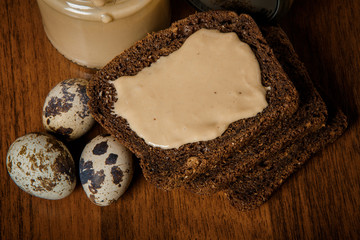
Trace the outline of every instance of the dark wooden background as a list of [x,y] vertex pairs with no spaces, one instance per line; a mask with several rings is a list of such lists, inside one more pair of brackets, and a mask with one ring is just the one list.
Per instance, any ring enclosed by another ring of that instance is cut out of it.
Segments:
[[[118,202],[108,207],[97,207],[88,200],[80,184],[70,196],[62,200],[53,201],[40,199],[29,195],[19,189],[11,180],[6,170],[5,158],[8,147],[18,137],[30,132],[43,131],[41,116],[43,102],[49,90],[62,80],[75,77],[91,78],[92,71],[76,65],[67,60],[53,48],[46,37],[42,26],[40,14],[35,0],[0,0],[0,133],[1,158],[0,173],[0,225],[1,239],[172,239],[360,239],[360,147],[359,143],[360,125],[359,121],[360,97],[360,0],[296,0],[291,10],[281,23],[308,69],[311,77],[320,83],[333,98],[344,110],[349,117],[350,125],[343,137],[312,158],[300,171],[290,178],[276,194],[266,204],[255,210],[248,212],[236,212],[221,194],[209,197],[195,195],[182,190],[167,192],[157,189],[145,181],[138,166],[131,186]],[[178,19],[193,13],[194,9],[185,2],[172,0],[173,19]],[[76,160],[84,144],[103,129],[96,127],[91,133],[70,145]]]

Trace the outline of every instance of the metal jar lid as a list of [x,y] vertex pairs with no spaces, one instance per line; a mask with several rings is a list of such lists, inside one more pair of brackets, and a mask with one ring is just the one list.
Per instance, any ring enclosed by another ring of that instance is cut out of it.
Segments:
[[257,18],[264,19],[269,21],[278,19],[287,13],[291,6],[294,0],[187,0],[195,7],[200,11],[217,10],[232,10],[239,13],[247,13],[252,15]]

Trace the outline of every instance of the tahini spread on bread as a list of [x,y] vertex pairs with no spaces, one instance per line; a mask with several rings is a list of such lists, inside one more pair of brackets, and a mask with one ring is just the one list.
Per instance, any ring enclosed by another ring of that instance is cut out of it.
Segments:
[[166,149],[177,148],[184,144],[193,142],[211,140],[221,135],[228,128],[229,124],[240,119],[252,117],[267,107],[266,94],[266,89],[261,83],[261,73],[258,61],[248,44],[241,41],[235,33],[222,33],[217,30],[200,29],[189,37],[179,49],[167,56],[160,58],[149,67],[142,69],[136,76],[122,76],[113,82],[118,98],[114,105],[113,113],[126,119],[132,129],[150,145]]

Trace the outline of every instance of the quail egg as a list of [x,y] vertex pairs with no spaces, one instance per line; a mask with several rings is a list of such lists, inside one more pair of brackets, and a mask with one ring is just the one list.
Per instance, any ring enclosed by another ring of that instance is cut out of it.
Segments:
[[90,141],[85,147],[81,155],[79,166],[80,174],[80,180],[83,188],[88,198],[95,204],[101,206],[107,206],[114,202],[116,202],[127,189],[131,181],[133,174],[133,166],[132,153],[122,145],[113,137],[109,135],[99,135]]
[[63,198],[72,193],[76,185],[75,166],[72,156],[64,144],[51,135],[43,133],[29,133],[15,140],[9,148],[6,158],[6,163],[8,172],[13,181],[23,190],[28,193],[37,197],[54,200]]
[[67,140],[73,140],[79,138],[91,129],[95,122],[95,121],[91,114],[87,104],[89,99],[86,93],[87,80],[78,78],[74,79],[68,79],[61,82],[51,90],[45,100],[42,117],[44,126],[47,131],[53,132],[63,137]]

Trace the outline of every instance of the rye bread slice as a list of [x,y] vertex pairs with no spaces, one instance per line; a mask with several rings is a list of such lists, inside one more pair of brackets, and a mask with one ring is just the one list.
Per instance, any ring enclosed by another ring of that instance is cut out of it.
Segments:
[[[172,24],[170,28],[159,32],[150,34],[145,38],[123,52],[93,76],[88,86],[89,104],[92,114],[97,121],[124,145],[132,151],[140,160],[140,166],[149,170],[144,176],[148,180],[160,188],[168,189],[174,187],[165,179],[173,179],[175,173],[185,178],[194,173],[201,173],[209,166],[226,157],[231,152],[247,143],[275,122],[291,115],[295,112],[298,106],[298,95],[295,88],[284,72],[270,48],[267,44],[253,19],[245,14],[238,15],[234,12],[224,11],[213,11],[211,12],[198,13]],[[270,89],[267,93],[266,98],[268,102],[268,107],[254,117],[239,120],[232,123],[222,135],[212,140],[185,144],[175,149],[166,149],[150,146],[131,129],[126,119],[116,115],[112,112],[114,102],[117,100],[115,88],[111,82],[122,76],[134,76],[142,69],[149,66],[162,56],[166,56],[180,48],[184,41],[193,33],[201,28],[216,29],[222,32],[235,32],[241,40],[250,46],[259,62],[262,78],[262,84]]]
[[274,26],[261,27],[261,29],[264,37],[272,49],[283,68],[295,86],[299,93],[299,107],[297,111],[294,115],[279,122],[274,125],[254,139],[246,146],[237,150],[225,161],[220,162],[206,173],[198,175],[193,179],[188,179],[184,184],[185,188],[193,192],[201,194],[212,194],[227,188],[231,182],[233,182],[239,174],[249,169],[253,169],[255,165],[275,154],[285,146],[303,137],[308,134],[317,130],[324,126],[327,116],[327,111],[325,103],[316,89],[309,76],[304,65],[299,59],[293,47],[284,31],[280,27]]
[[328,144],[333,142],[339,137],[340,137],[347,127],[347,121],[346,117],[340,109],[333,109],[329,107],[329,117],[326,126],[315,132],[308,135],[307,136],[286,148],[274,156],[260,163],[254,168],[238,176],[236,181],[230,184],[228,189],[225,192],[232,205],[237,209],[241,211],[254,209],[262,204],[269,199],[272,195],[285,181],[288,177],[299,169],[310,157]]

